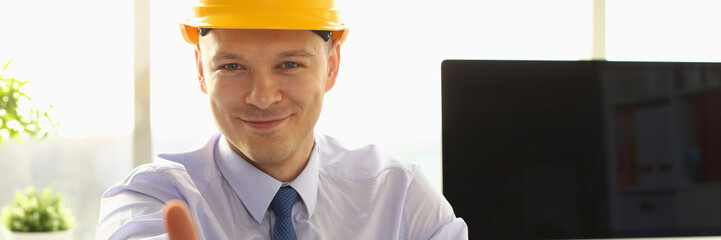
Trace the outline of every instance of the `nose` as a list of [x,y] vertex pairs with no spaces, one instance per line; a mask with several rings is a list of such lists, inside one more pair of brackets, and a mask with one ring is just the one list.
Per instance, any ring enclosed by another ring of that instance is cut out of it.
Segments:
[[257,72],[250,78],[250,92],[246,96],[245,101],[249,104],[257,107],[260,109],[266,109],[278,102],[282,101],[282,95],[279,88],[278,84],[272,77],[272,73]]

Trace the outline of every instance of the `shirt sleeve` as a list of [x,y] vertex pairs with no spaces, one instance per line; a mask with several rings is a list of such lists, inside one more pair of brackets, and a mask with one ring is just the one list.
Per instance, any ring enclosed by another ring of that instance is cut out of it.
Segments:
[[107,239],[168,239],[164,224],[163,213],[164,203],[172,199],[183,199],[175,183],[177,176],[173,176],[172,168],[162,168],[146,165],[137,168],[123,181],[109,188],[102,196],[99,220],[96,230],[96,239],[100,240]]
[[405,238],[410,239],[457,239],[461,240],[468,239],[468,229],[464,220],[456,217],[451,206],[442,194],[435,188],[421,171],[417,168],[414,179],[410,183],[408,189],[403,211],[403,222],[405,233]]

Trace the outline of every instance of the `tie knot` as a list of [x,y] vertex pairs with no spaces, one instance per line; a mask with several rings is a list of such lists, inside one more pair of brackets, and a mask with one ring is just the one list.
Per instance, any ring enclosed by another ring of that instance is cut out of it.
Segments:
[[270,206],[274,213],[277,218],[284,217],[291,217],[292,207],[298,195],[298,193],[291,187],[287,186],[285,187],[281,187],[271,202]]

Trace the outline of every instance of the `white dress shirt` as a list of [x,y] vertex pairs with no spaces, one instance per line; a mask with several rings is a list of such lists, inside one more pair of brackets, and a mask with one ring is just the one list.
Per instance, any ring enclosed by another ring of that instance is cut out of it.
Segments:
[[276,217],[268,207],[279,188],[286,185],[292,186],[300,195],[293,207],[291,216],[298,239],[468,239],[468,230],[464,221],[456,217],[450,205],[440,192],[432,186],[416,164],[398,158],[372,145],[355,149],[346,148],[333,138],[317,135],[308,163],[299,176],[291,182],[283,183],[254,167],[232,150],[223,136],[219,134],[211,139],[205,147],[192,152],[177,154],[162,154],[156,162],[137,167],[126,179],[107,190],[101,199],[101,211],[96,233],[96,239],[167,239],[162,213],[163,204],[174,199],[179,199],[187,203],[197,225],[201,239],[215,240],[228,239],[270,239]]

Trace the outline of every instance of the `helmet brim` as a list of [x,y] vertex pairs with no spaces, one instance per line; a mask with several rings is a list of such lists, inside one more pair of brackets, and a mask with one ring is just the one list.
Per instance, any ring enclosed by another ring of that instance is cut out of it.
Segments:
[[308,17],[308,15],[286,14],[263,14],[253,13],[255,14],[220,15],[198,18],[187,19],[180,24],[180,29],[185,41],[193,45],[198,44],[198,28],[235,29],[263,29],[286,30],[309,30],[334,31],[333,40],[339,40],[341,44],[345,41],[348,33],[348,28],[343,24],[336,23],[332,17],[324,16],[316,16]]

